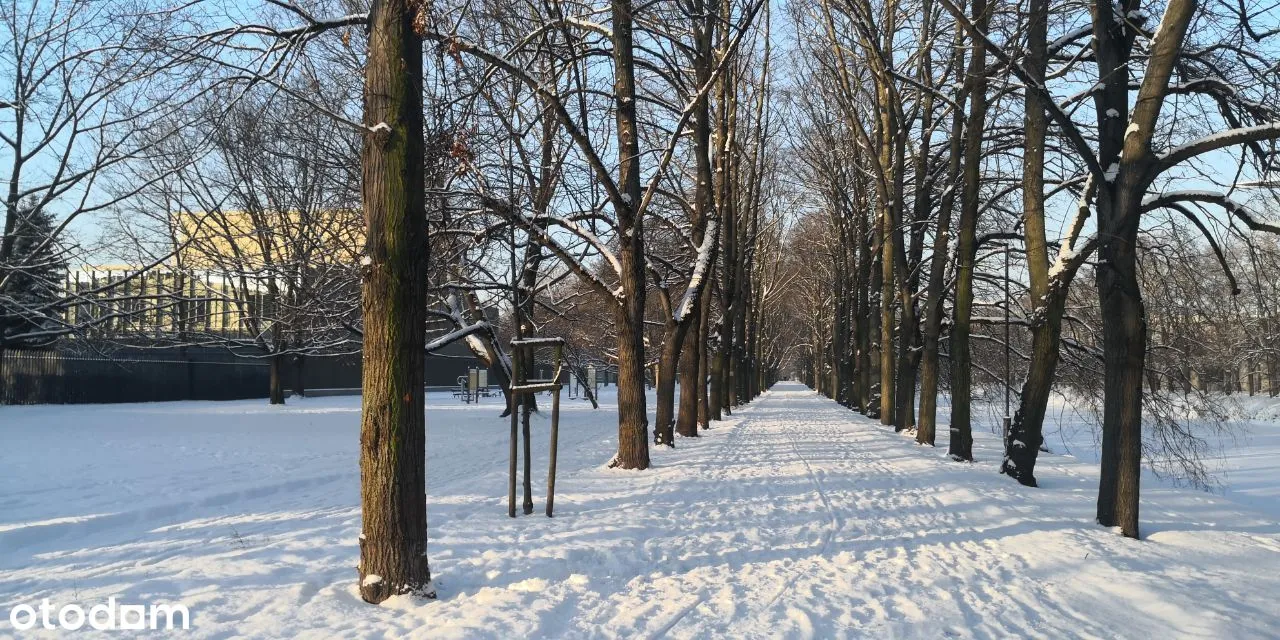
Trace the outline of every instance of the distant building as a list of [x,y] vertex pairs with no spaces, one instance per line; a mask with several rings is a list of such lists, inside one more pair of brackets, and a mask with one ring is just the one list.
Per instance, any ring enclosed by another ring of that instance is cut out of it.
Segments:
[[267,288],[259,279],[247,274],[231,274],[206,270],[176,270],[166,265],[144,269],[133,265],[115,264],[111,265],[87,265],[67,270],[65,294],[71,302],[64,312],[64,321],[74,326],[87,327],[89,335],[112,336],[130,335],[171,338],[186,334],[201,333],[243,337],[251,331],[249,318],[266,303]]

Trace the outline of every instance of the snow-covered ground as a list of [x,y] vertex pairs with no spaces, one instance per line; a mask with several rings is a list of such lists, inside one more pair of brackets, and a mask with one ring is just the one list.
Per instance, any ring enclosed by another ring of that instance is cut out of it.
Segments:
[[[783,383],[702,437],[653,451],[655,469],[641,473],[605,469],[617,433],[613,407],[567,400],[562,422],[556,518],[543,517],[546,421],[540,418],[535,437],[535,515],[510,520],[506,514],[506,421],[498,418],[498,400],[468,407],[441,393],[428,399],[428,483],[430,559],[440,598],[432,602],[397,597],[379,608],[361,603],[355,589],[358,524],[358,397],[305,399],[275,409],[260,401],[0,408],[0,615],[21,604],[127,602],[181,602],[190,609],[195,637],[577,637],[1144,637],[1262,638],[1280,635],[1280,424],[1263,419],[1225,452],[1226,490],[1214,495],[1147,480],[1143,498],[1144,541],[1130,541],[1091,523],[1098,471],[1087,452],[1045,456],[1037,470],[1044,488],[1026,489],[995,474],[999,440],[984,430],[977,434],[976,464],[959,464],[846,410],[794,383]],[[14,632],[7,619],[1,619],[0,637]]]

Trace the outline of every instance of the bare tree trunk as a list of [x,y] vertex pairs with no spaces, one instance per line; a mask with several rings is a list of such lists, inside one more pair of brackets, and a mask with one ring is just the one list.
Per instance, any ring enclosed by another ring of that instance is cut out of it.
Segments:
[[732,353],[733,406],[739,406],[751,400],[748,391],[748,382],[750,375],[747,358],[747,317],[750,295],[745,257],[750,249],[746,241],[748,236],[747,229],[739,229],[738,247],[740,258],[737,265],[735,278],[736,290],[733,306],[734,323]]
[[830,377],[831,397],[841,404],[845,404],[845,365],[848,361],[847,348],[845,337],[846,329],[844,325],[846,316],[844,312],[845,302],[844,292],[848,278],[844,271],[843,256],[839,255],[849,243],[837,213],[833,214],[833,225],[837,230],[838,252],[834,259],[834,276],[832,282],[832,302],[834,314],[830,342],[833,359],[833,365]]
[[677,365],[681,357],[681,348],[684,341],[687,325],[673,322],[669,319],[657,370],[655,409],[654,445],[674,446],[675,398],[675,387],[677,376]]
[[895,286],[894,285],[894,229],[896,222],[893,216],[894,206],[882,206],[880,218],[881,247],[880,269],[880,364],[880,395],[879,419],[881,424],[890,425],[894,423],[894,384],[894,354],[893,343]]
[[[903,165],[902,138],[895,102],[894,79],[889,73],[893,63],[891,59],[872,61],[872,77],[876,85],[877,111],[875,138],[879,147],[877,172],[880,242],[880,348],[879,355],[880,403],[879,420],[882,425],[895,425],[896,364],[894,351],[895,305],[897,286],[895,269],[901,238],[900,230],[903,190],[902,174],[907,170]],[[880,50],[892,52],[898,14],[896,1],[883,4],[881,41]],[[900,340],[906,340],[906,336],[899,336]]]
[[914,301],[916,288],[915,275],[900,279],[899,298],[902,310],[899,328],[899,340],[896,361],[897,374],[896,378],[894,427],[897,433],[915,427],[915,399],[916,377],[919,361],[919,352],[916,341],[918,323]]
[[[1051,293],[1044,215],[1044,173],[1045,143],[1048,123],[1044,105],[1034,91],[1027,89],[1024,98],[1023,198],[1025,247],[1027,260],[1033,336],[1032,357],[1027,377],[1020,395],[1020,405],[1012,419],[1005,443],[1005,456],[1000,470],[1025,486],[1036,486],[1034,468],[1043,437],[1043,420],[1058,358],[1058,346],[1065,295],[1065,287]],[[1024,59],[1024,68],[1037,83],[1044,83],[1047,61],[1048,0],[1030,0],[1028,11],[1028,52]]]
[[632,323],[629,318],[638,317],[630,304],[618,309],[618,329],[619,333],[618,360],[619,450],[614,465],[629,469],[647,469],[649,465],[645,387],[645,374],[642,332],[638,328],[639,323]]
[[281,405],[285,404],[283,377],[284,355],[280,353],[275,353],[269,359],[269,403],[272,405]]
[[1134,36],[1129,30],[1117,31],[1112,17],[1115,7],[1099,3],[1093,6],[1094,46],[1102,83],[1094,98],[1099,108],[1099,161],[1114,170],[1101,186],[1097,210],[1100,242],[1098,267],[1095,274],[1103,322],[1104,364],[1104,401],[1102,461],[1097,520],[1107,526],[1119,526],[1126,537],[1138,538],[1141,460],[1143,379],[1146,352],[1147,328],[1137,271],[1137,236],[1140,225],[1142,199],[1156,174],[1150,146],[1154,129],[1185,34],[1199,4],[1194,0],[1172,0],[1166,6],[1148,61],[1128,127],[1118,118],[1102,118],[1101,107],[1108,105],[1124,114],[1130,93],[1129,78]]
[[[880,352],[882,344],[880,339],[882,316],[873,309],[879,309],[879,297],[882,290],[882,272],[880,264],[879,242],[875,242],[869,279],[870,284],[866,291],[867,299],[866,313],[868,317],[869,327],[866,339],[868,352],[868,369],[867,378],[870,397],[866,416],[878,419],[881,415],[881,395],[883,391],[881,384],[882,379],[880,375],[882,359]],[[878,225],[869,222],[868,229],[877,229]],[[878,236],[877,230],[868,233]]]
[[363,272],[363,397],[361,429],[361,478],[362,526],[360,538],[359,591],[365,602],[378,603],[393,595],[411,593],[434,598],[428,562],[425,481],[425,424],[423,370],[425,332],[427,243],[424,186],[422,83],[422,43],[413,30],[415,11],[407,0],[384,0],[370,30],[366,68],[364,125],[369,128],[363,144],[363,203],[366,222],[366,250]]
[[716,330],[716,340],[712,340],[709,346],[708,359],[710,377],[708,397],[708,408],[710,415],[710,419],[718,421],[723,420],[724,390],[724,363],[723,338],[718,335],[722,327],[722,323],[717,323],[713,325]]
[[1034,471],[1039,449],[1043,444],[1043,423],[1052,389],[1056,368],[1060,355],[1061,324],[1065,310],[1065,294],[1051,293],[1045,303],[1036,312],[1042,316],[1032,328],[1031,364],[1019,394],[1019,405],[1012,419],[1001,470],[1025,486],[1037,486]]
[[863,415],[872,415],[872,373],[871,340],[872,329],[869,290],[873,285],[872,245],[869,235],[868,214],[861,205],[862,198],[855,197],[856,213],[855,235],[859,249],[856,282],[856,315],[855,328],[856,356],[857,360],[856,371],[858,390],[858,408]]
[[[1110,319],[1103,323],[1104,368],[1104,411],[1100,482],[1097,517],[1103,526],[1119,526],[1126,537],[1138,538],[1140,476],[1141,472],[1141,415],[1146,344],[1146,322],[1136,270],[1136,239],[1137,223],[1101,246],[1096,278],[1103,317]],[[1114,219],[1100,211],[1100,219]]]
[[[920,413],[916,439],[918,443],[935,446],[937,402],[939,387],[941,331],[946,293],[946,272],[955,188],[946,189],[940,203],[936,223],[925,314],[921,369]],[[963,89],[956,98],[957,108],[953,111],[949,147],[947,184],[954,185],[958,183],[961,168],[962,138],[964,129],[963,110],[967,95]],[[964,50],[958,29],[954,43],[954,68],[961,69],[964,65]]]
[[643,219],[634,213],[641,200],[641,192],[632,33],[632,4],[630,0],[614,0],[611,4],[614,52],[616,132],[619,150],[619,187],[625,197],[623,202],[615,202],[622,239],[619,247],[620,276],[624,299],[617,312],[619,378],[618,382],[619,450],[613,465],[628,469],[647,469],[649,465],[646,404],[644,384],[644,345],[645,283]]
[[1267,371],[1268,389],[1270,397],[1276,397],[1280,392],[1280,367],[1278,363],[1279,358],[1273,354],[1267,356]]
[[[973,274],[976,255],[976,229],[979,210],[982,152],[981,148],[987,112],[986,51],[982,40],[971,38],[973,53],[969,68],[970,82],[970,113],[966,128],[962,193],[958,243],[956,293],[951,341],[952,379],[952,404],[949,453],[955,460],[972,461],[971,398],[972,364],[970,350],[970,328],[973,297]],[[987,30],[991,13],[985,0],[974,0],[972,4],[973,22],[984,34]]]
[[700,322],[698,305],[695,304],[691,310],[693,317],[689,318],[695,331],[686,337],[681,355],[679,368],[680,390],[679,408],[675,430],[681,435],[687,437],[698,437],[697,411],[699,355],[701,348],[697,341],[696,329]]
[[698,347],[699,370],[697,379],[698,399],[698,422],[702,429],[707,429],[711,418],[719,419],[718,411],[713,410],[712,401],[709,395],[708,380],[714,378],[710,368],[713,358],[709,334],[711,323],[709,318],[712,298],[711,292],[712,288],[709,284],[703,287],[700,305],[700,317]]

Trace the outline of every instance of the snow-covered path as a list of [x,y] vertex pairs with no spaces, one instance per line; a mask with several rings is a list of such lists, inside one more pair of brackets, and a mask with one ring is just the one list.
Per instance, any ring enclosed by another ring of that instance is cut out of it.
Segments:
[[[1152,632],[1153,637],[1273,637],[1280,632],[1280,612],[1274,605],[1280,559],[1280,528],[1263,520],[1231,532],[1216,532],[1212,523],[1163,523],[1192,530],[1159,532],[1138,544],[1089,523],[1097,476],[1051,459],[1044,473],[1053,493],[1021,488],[990,473],[989,465],[958,465],[832,403],[799,385],[782,383],[747,409],[717,443],[662,471],[645,525],[661,550],[646,557],[655,572],[628,585],[599,616],[573,629],[589,633],[596,625],[676,637],[945,637],[1113,637]],[[1194,501],[1214,501],[1194,493]],[[1188,514],[1168,512],[1175,520]]]
[[[428,472],[431,560],[441,596],[433,603],[398,597],[380,608],[359,603],[354,587],[358,512],[356,455],[358,399],[315,399],[270,409],[247,403],[180,403],[99,408],[2,408],[0,434],[8,442],[0,472],[0,613],[21,602],[172,601],[189,605],[196,637],[674,637],[1201,637],[1266,638],[1280,633],[1280,525],[1263,513],[1206,493],[1150,486],[1143,495],[1145,541],[1133,542],[1090,523],[1097,480],[1094,466],[1064,456],[1046,456],[1039,472],[1045,488],[1028,490],[995,475],[996,438],[978,433],[977,464],[957,464],[794,383],[783,383],[704,435],[653,452],[655,468],[643,473],[605,469],[615,436],[612,407],[566,406],[555,519],[541,516],[543,460],[535,461],[536,516],[508,519],[505,512],[505,429],[492,408],[429,401]],[[95,417],[106,422],[90,439],[69,437]],[[167,433],[172,446],[153,452],[141,445]],[[40,443],[58,442],[58,453],[43,459]],[[177,415],[192,433],[173,435]]]

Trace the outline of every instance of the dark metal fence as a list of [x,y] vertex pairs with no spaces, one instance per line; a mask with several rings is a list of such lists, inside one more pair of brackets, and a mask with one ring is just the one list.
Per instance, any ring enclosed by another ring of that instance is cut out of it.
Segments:
[[269,379],[267,362],[238,358],[230,354],[203,353],[192,357],[178,358],[172,353],[132,354],[110,357],[87,357],[56,351],[33,351],[7,350],[0,362],[0,404],[62,404],[184,400],[190,399],[219,400],[265,397]]
[[[54,350],[6,350],[0,358],[0,404],[68,404],[266,398],[269,391],[269,362],[265,359],[238,356],[223,349],[128,349],[104,355]],[[291,391],[300,375],[305,389],[358,389],[361,384],[361,355],[309,355],[299,360],[289,356],[281,373],[284,388]],[[426,385],[452,385],[476,360],[458,354],[452,357],[427,357],[424,369]]]

